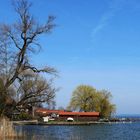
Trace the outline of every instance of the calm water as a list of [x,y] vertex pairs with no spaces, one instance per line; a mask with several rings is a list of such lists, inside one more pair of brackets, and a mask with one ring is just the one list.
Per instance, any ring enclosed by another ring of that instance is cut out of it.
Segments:
[[140,140],[140,123],[129,123],[125,124],[101,124],[85,126],[41,126],[33,125],[17,126],[18,130],[22,129],[26,134],[27,137],[26,140],[32,140],[30,139],[37,140]]

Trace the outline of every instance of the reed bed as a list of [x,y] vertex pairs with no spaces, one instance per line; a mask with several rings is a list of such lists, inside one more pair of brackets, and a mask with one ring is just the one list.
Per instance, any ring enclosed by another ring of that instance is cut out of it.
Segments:
[[17,133],[14,128],[13,123],[9,121],[9,120],[5,118],[1,118],[0,121],[0,140],[14,140],[19,139],[17,140],[22,139],[23,139],[23,136],[22,132],[19,132]]

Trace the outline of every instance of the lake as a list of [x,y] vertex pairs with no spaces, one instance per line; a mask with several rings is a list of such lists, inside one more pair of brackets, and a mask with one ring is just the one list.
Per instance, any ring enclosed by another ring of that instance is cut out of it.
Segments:
[[21,130],[25,133],[27,137],[26,140],[68,140],[140,140],[140,124],[139,122],[137,123],[128,123],[122,124],[124,123],[116,124],[98,124],[90,125],[72,126],[54,126],[32,125],[16,126],[17,130]]

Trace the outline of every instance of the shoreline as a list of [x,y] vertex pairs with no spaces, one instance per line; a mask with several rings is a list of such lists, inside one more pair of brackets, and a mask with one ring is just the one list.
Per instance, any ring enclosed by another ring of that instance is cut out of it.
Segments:
[[129,123],[133,123],[133,121],[125,121],[119,122],[121,121],[115,122],[101,122],[95,121],[91,122],[93,121],[89,122],[46,122],[48,123],[42,122],[38,122],[37,120],[33,120],[31,121],[13,121],[11,122],[15,125],[49,125],[47,126],[52,125],[86,125],[101,124],[120,124],[118,123],[122,124]]

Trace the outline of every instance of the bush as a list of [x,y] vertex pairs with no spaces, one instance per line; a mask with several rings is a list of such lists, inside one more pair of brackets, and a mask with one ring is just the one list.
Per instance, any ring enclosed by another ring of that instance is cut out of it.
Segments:
[[27,113],[22,112],[22,113],[19,114],[18,119],[19,120],[31,120],[32,119],[32,115],[31,115]]

